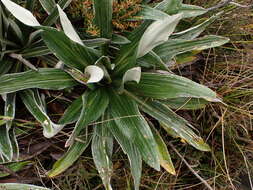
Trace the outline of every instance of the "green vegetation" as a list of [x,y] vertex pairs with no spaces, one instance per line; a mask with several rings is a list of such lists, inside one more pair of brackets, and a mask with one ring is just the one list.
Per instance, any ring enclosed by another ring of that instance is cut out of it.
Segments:
[[[24,34],[29,37],[24,46],[12,52],[5,52],[5,48],[11,48],[16,42],[2,37],[2,60],[12,60],[11,64],[15,64],[12,58],[19,63],[19,70],[11,71],[12,65],[0,77],[0,93],[5,97],[11,96],[10,103],[15,111],[15,95],[17,93],[25,106],[36,120],[36,125],[43,127],[43,136],[52,139],[54,143],[46,143],[45,147],[57,146],[54,139],[60,138],[68,149],[64,154],[51,156],[57,160],[53,165],[47,166],[47,172],[43,170],[43,175],[54,177],[66,172],[66,183],[59,180],[60,188],[66,189],[79,188],[94,188],[82,183],[78,186],[72,183],[71,178],[93,179],[93,185],[100,184],[94,166],[90,165],[92,159],[106,189],[119,189],[128,187],[138,189],[141,184],[142,166],[142,161],[155,170],[160,171],[160,167],[164,168],[167,172],[174,175],[162,174],[172,179],[179,167],[177,160],[182,160],[193,174],[201,180],[205,188],[212,189],[209,182],[203,179],[214,176],[213,172],[219,172],[218,179],[223,175],[233,187],[234,183],[230,175],[225,153],[224,121],[227,111],[232,110],[230,116],[242,111],[242,117],[252,115],[244,108],[239,108],[235,105],[242,104],[251,95],[250,90],[244,91],[245,83],[236,88],[216,88],[219,96],[210,88],[178,75],[175,68],[182,67],[190,61],[194,62],[198,59],[196,55],[200,51],[220,46],[228,42],[228,38],[215,35],[200,36],[204,29],[220,17],[222,13],[200,19],[203,14],[208,15],[208,9],[183,3],[176,0],[165,0],[158,3],[138,2],[138,8],[132,12],[126,9],[126,14],[120,6],[126,4],[131,5],[132,1],[120,1],[114,4],[112,0],[97,0],[83,2],[89,5],[86,11],[80,4],[81,16],[88,16],[84,30],[76,31],[62,8],[66,8],[71,1],[59,1],[57,5],[53,0],[48,1],[40,0],[42,6],[49,16],[40,23],[28,10],[9,0],[1,0],[2,9],[6,9],[18,20],[13,20],[22,26],[29,27],[31,32]],[[15,112],[7,112],[10,107],[6,98],[5,114],[1,119],[4,133],[1,133],[1,155],[3,168],[12,170],[9,162],[14,159],[19,161],[30,160],[22,155],[18,157],[18,147],[15,132],[21,135],[34,133],[35,128],[27,127],[22,132],[13,127]],[[128,176],[124,177],[124,187],[117,187],[114,177],[114,173],[118,163],[112,161],[117,157],[122,157],[118,152],[119,146],[127,156],[133,181]],[[209,147],[193,127],[194,123],[198,123],[207,131],[211,132],[221,123],[221,133],[215,137],[221,139],[221,151]],[[200,176],[188,161],[197,162],[209,156],[193,150],[188,144],[202,151],[210,151],[213,156],[216,169],[209,172],[208,163],[196,166],[201,170]],[[223,70],[223,63],[214,69],[210,67],[205,67],[204,81],[197,74],[194,78],[211,87],[205,80],[214,81],[213,74],[218,80]],[[238,129],[231,129],[227,138],[235,143],[229,148],[243,155],[248,173],[251,166],[248,162],[241,146],[234,137],[238,135]],[[61,112],[60,117],[50,117],[48,110],[55,100],[61,102]],[[176,149],[172,142],[177,142],[178,150],[186,146],[190,151],[186,161]],[[131,22],[131,18],[136,24],[130,27],[127,22],[121,29],[116,22],[123,23],[122,19]],[[50,98],[50,93],[62,93],[49,102],[44,98]],[[156,189],[160,185],[161,176],[156,183],[150,184],[149,188]],[[153,170],[147,175],[145,166],[144,175],[153,178],[157,172]],[[85,152],[91,153],[92,158],[79,159]],[[78,1],[72,4],[69,11],[74,18],[73,7],[78,6]],[[160,188],[173,188],[173,182],[171,181]],[[14,165],[16,172],[30,164],[28,162],[20,167]],[[85,164],[85,168],[76,171],[76,166]],[[206,110],[188,111],[181,112],[182,109],[194,110],[203,108]],[[176,154],[169,154],[168,145]],[[37,41],[30,40],[35,32]],[[181,180],[192,181],[186,177],[181,176]],[[235,74],[227,73],[230,78],[237,74],[235,69]],[[75,175],[71,174],[71,168],[75,170]],[[33,54],[30,58],[24,52]],[[201,125],[197,122],[202,116]],[[194,21],[194,26],[188,22]],[[228,46],[226,51],[232,51]],[[51,27],[54,23],[57,28]],[[56,21],[58,16],[60,24]],[[210,131],[209,126],[214,126]],[[37,51],[33,52],[34,46]],[[17,107],[16,113],[20,112]],[[207,104],[214,101],[212,105]]]

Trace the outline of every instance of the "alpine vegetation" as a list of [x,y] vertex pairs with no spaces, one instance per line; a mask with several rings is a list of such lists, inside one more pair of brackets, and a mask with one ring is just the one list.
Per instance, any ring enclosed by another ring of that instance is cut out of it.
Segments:
[[[99,30],[99,37],[92,40],[95,45],[87,45],[85,40],[78,34],[60,5],[53,4],[51,8],[44,0],[44,7],[49,13],[56,12],[59,16],[62,29],[52,27],[48,24],[40,24],[30,11],[9,0],[1,0],[2,3],[16,19],[38,32],[47,48],[57,57],[59,62],[53,67],[31,69],[21,72],[0,75],[0,94],[6,95],[19,93],[26,106],[33,115],[41,124],[44,136],[50,138],[54,136],[65,126],[69,124],[76,124],[65,145],[68,149],[64,156],[57,161],[47,175],[53,177],[63,172],[74,163],[90,144],[94,162],[106,189],[112,189],[110,182],[113,171],[112,159],[114,142],[118,143],[128,158],[136,190],[139,189],[143,161],[153,168],[160,171],[160,167],[175,175],[175,170],[165,143],[154,125],[147,118],[155,118],[163,129],[171,135],[182,139],[197,149],[203,151],[210,151],[209,146],[195,133],[191,124],[173,111],[182,107],[186,109],[199,109],[209,102],[216,102],[220,101],[215,92],[207,87],[175,74],[170,69],[168,63],[178,55],[193,50],[202,50],[222,45],[228,42],[227,38],[213,35],[198,37],[203,30],[219,16],[216,15],[194,27],[178,32],[177,25],[182,19],[199,16],[207,12],[204,8],[191,5],[183,4],[181,0],[164,0],[153,7],[143,6],[138,16],[142,21],[141,25],[129,34],[125,36],[113,33],[112,20],[113,0],[93,0],[93,6],[95,17],[95,23]],[[46,114],[44,105],[38,93],[38,89],[55,90],[70,89],[77,86],[85,88],[84,94],[71,103],[57,124],[53,123]],[[104,43],[97,44],[99,41]]]

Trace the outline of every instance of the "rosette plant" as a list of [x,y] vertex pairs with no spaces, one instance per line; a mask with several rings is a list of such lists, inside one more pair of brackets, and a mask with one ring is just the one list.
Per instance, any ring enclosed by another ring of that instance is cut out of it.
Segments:
[[[142,160],[153,168],[160,171],[160,165],[169,172],[175,175],[175,170],[165,143],[157,130],[147,118],[151,117],[157,120],[162,128],[174,137],[178,137],[201,151],[210,151],[209,146],[193,130],[191,124],[174,112],[174,108],[192,109],[202,107],[209,102],[215,102],[220,101],[215,92],[207,87],[172,73],[169,68],[169,62],[177,55],[188,51],[205,49],[218,46],[228,42],[227,38],[216,36],[206,36],[197,38],[207,25],[211,23],[217,16],[213,17],[198,25],[183,31],[174,32],[181,19],[198,16],[207,12],[204,8],[183,4],[181,0],[165,0],[153,7],[143,6],[142,10],[138,15],[143,21],[141,25],[128,35],[124,36],[113,34],[112,22],[112,8],[113,0],[94,0],[93,5],[96,26],[99,28],[100,38],[94,39],[94,43],[103,41],[104,43],[95,46],[89,46],[79,36],[61,8],[57,5],[63,31],[47,26],[42,26],[30,12],[9,0],[1,0],[8,10],[20,21],[39,30],[43,40],[52,53],[58,58],[61,64],[61,68],[39,68],[35,71],[31,70],[24,72],[2,75],[0,79],[0,94],[21,91],[28,89],[38,89],[59,90],[76,86],[83,86],[85,92],[70,105],[60,119],[58,125],[50,125],[48,118],[44,117],[39,118],[44,128],[43,134],[49,138],[57,134],[65,125],[75,123],[75,127],[66,143],[68,150],[65,155],[54,164],[52,170],[48,172],[48,176],[53,177],[59,174],[72,165],[90,144],[94,161],[106,189],[112,189],[110,179],[113,173],[112,160],[114,140],[118,143],[128,157],[132,174],[134,179],[135,189],[139,189],[142,165]],[[36,104],[30,106],[35,114],[41,115],[42,106],[38,100]],[[37,99],[33,92],[23,94],[29,99]]]
[[[0,71],[0,76],[9,73],[13,73],[30,70],[37,70],[35,66],[29,61],[32,59],[36,59],[36,61],[38,57],[43,57],[50,53],[50,51],[42,40],[40,35],[40,31],[24,24],[12,16],[9,11],[8,12],[0,1]],[[13,158],[17,159],[19,154],[19,150],[16,139],[14,129],[12,126],[12,122],[15,117],[16,92],[11,93],[7,93],[1,94],[5,102],[4,109],[2,121],[0,131],[0,156],[3,163],[13,160]],[[53,7],[50,9],[49,5],[45,4],[45,1],[40,1],[44,8],[51,15],[45,20],[45,24],[50,24],[54,23],[57,19],[58,15],[57,9]],[[33,11],[37,4],[37,1],[31,0],[23,4],[29,10]],[[30,102],[32,100],[26,100],[25,96],[22,95],[24,93],[28,93],[28,91],[24,91],[19,93],[21,96],[23,101],[29,110],[29,104],[26,102]],[[61,0],[59,3],[61,7],[65,8],[71,1]],[[36,89],[33,93],[37,94],[37,95],[40,100],[40,96]]]

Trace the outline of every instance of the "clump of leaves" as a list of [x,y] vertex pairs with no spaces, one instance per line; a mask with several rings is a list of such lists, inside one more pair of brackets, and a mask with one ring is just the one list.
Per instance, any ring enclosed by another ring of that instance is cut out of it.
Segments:
[[[5,8],[2,2],[0,2],[0,64],[0,77],[4,74],[32,70],[36,71],[38,69],[30,61],[31,59],[42,58],[51,53],[41,38],[40,31],[31,27],[26,25],[13,17]],[[3,119],[5,126],[0,128],[0,157],[2,163],[10,161],[15,158],[17,160],[19,156],[19,150],[15,134],[15,131],[12,125],[16,110],[16,95],[20,96],[27,109],[35,116],[38,121],[45,120],[46,117],[49,125],[55,125],[46,114],[46,110],[45,110],[42,96],[35,88],[33,91],[29,90],[25,90],[21,92],[1,93],[2,96],[5,102],[4,119]],[[49,6],[48,2],[41,0],[40,2],[43,8],[50,14],[45,21],[45,24],[49,25],[55,22],[58,16],[57,9],[53,4]],[[24,4],[24,5],[28,10],[33,11],[37,1],[31,0]],[[59,3],[61,7],[65,8],[70,2],[67,0],[61,0]],[[40,116],[37,115],[41,112]]]
[[[113,0],[94,0],[93,5],[95,13],[95,22],[99,30],[100,37],[89,41],[89,47],[86,40],[81,40],[62,9],[57,6],[63,31],[47,26],[42,26],[30,12],[9,0],[1,0],[10,12],[20,21],[41,31],[42,38],[51,52],[55,54],[62,63],[61,68],[39,68],[35,71],[29,71],[0,76],[0,93],[12,93],[21,90],[35,88],[53,90],[59,90],[76,86],[82,86],[87,90],[69,106],[59,122],[60,127],[53,125],[49,125],[49,121],[46,117],[40,119],[43,127],[45,137],[51,137],[58,133],[62,127],[68,124],[75,123],[73,131],[65,145],[69,148],[65,155],[55,163],[52,170],[47,173],[51,177],[56,176],[72,165],[90,144],[94,161],[106,189],[112,189],[110,179],[113,172],[111,159],[113,152],[113,145],[115,139],[128,157],[135,184],[135,189],[139,189],[139,185],[141,176],[142,160],[155,169],[159,171],[161,166],[174,175],[175,170],[165,143],[153,125],[149,124],[143,114],[144,113],[156,119],[165,130],[174,137],[180,137],[196,148],[203,151],[210,151],[209,146],[195,133],[191,124],[174,112],[173,108],[180,108],[193,109],[201,107],[209,102],[215,102],[220,101],[215,92],[208,88],[183,77],[173,74],[167,65],[176,55],[193,50],[201,50],[222,45],[228,42],[227,38],[216,36],[207,36],[196,38],[217,16],[213,17],[198,25],[181,32],[172,34],[181,19],[204,14],[207,10],[196,6],[183,4],[182,1],[165,0],[155,6],[155,8],[145,7],[140,13],[142,24],[126,37],[113,34],[112,20]],[[30,99],[37,97],[31,92],[23,95]]]

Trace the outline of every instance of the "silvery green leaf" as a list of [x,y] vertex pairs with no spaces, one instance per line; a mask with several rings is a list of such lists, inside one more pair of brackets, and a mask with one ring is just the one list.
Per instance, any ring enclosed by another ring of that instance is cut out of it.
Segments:
[[91,138],[92,135],[83,133],[82,136],[82,142],[78,141],[75,141],[64,155],[58,160],[54,163],[53,168],[46,174],[50,177],[54,177],[60,174],[70,167],[82,154],[88,146],[90,144]]
[[206,28],[208,26],[214,22],[221,14],[222,12],[219,13],[211,17],[202,23],[198,25],[192,27],[186,30],[179,32],[176,33],[171,36],[171,38],[176,39],[184,39],[189,40],[194,39],[200,35]]
[[104,75],[104,71],[99,67],[94,65],[90,65],[86,67],[85,70],[84,74],[88,75],[89,77],[88,81],[86,82],[89,83],[94,83],[98,82],[103,79]]
[[1,0],[1,1],[5,6],[16,18],[17,19],[23,23],[29,26],[40,26],[40,24],[34,16],[33,16],[31,12],[24,8],[9,0]]
[[40,3],[44,9],[47,13],[47,14],[51,14],[54,9],[55,5],[56,4],[54,0],[39,0],[40,2]]
[[142,6],[142,8],[140,12],[136,15],[137,19],[150,20],[162,20],[167,18],[165,17],[169,17],[167,16],[169,15],[164,12],[157,9],[153,8],[149,6]]
[[170,36],[175,29],[178,23],[182,16],[181,14],[177,14],[172,16],[167,16],[166,18],[162,20],[158,20],[152,23],[145,31],[143,35],[140,40],[137,53],[137,58],[141,57],[148,53],[149,52],[154,48],[159,45],[167,41],[169,36]]
[[43,128],[43,134],[46,138],[50,138],[57,134],[64,126],[65,125],[59,125],[52,122],[49,117],[45,112],[43,108],[39,105],[37,100],[36,100],[34,92],[31,90],[25,90],[20,92],[20,96],[22,100],[26,107],[30,112],[41,124]]
[[[111,121],[105,122],[105,125],[110,131],[117,141],[121,147],[125,154],[127,154],[129,162],[130,162],[130,167],[131,171],[134,181],[135,190],[139,190],[140,181],[141,177],[142,165],[142,158],[140,153],[135,145],[123,134],[119,128],[119,126],[117,126],[113,120],[109,120]],[[110,116],[107,118],[108,119]]]
[[18,183],[1,183],[0,185],[0,189],[5,190],[51,190],[47,188],[46,188],[33,185],[24,184]]
[[83,45],[83,42],[82,41],[76,32],[70,21],[67,16],[58,4],[57,3],[57,7],[59,12],[60,21],[63,28],[64,33],[73,41],[82,45]]
[[94,132],[91,146],[92,150],[93,159],[95,163],[96,167],[103,182],[104,186],[106,190],[112,190],[112,188],[110,182],[113,170],[113,165],[111,160],[113,145],[113,137],[108,128],[104,127],[104,123],[101,123],[101,124],[94,126]]

